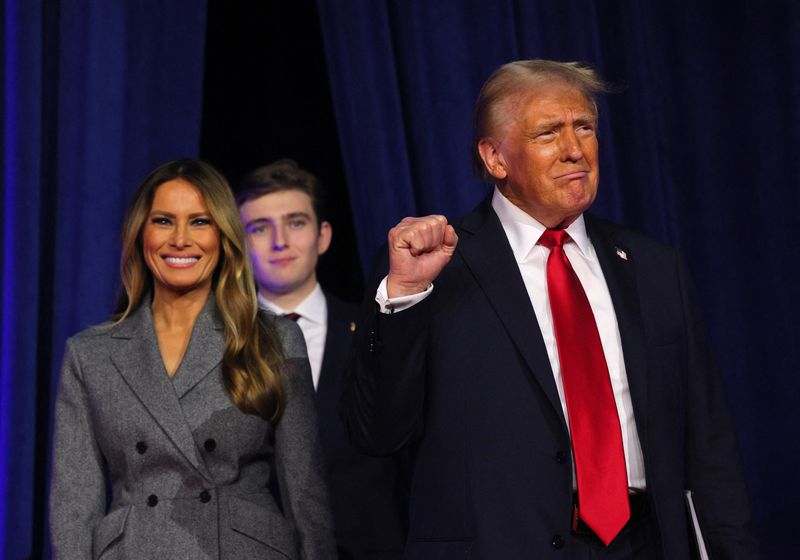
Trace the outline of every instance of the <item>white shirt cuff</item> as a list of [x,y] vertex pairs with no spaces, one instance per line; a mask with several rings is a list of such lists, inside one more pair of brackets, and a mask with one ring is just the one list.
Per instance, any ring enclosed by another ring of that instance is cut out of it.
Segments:
[[390,299],[387,294],[387,276],[381,282],[377,290],[375,301],[379,304],[381,313],[390,314],[397,312],[402,311],[411,307],[422,301],[429,296],[433,289],[433,285],[431,283],[425,291],[415,294],[404,296],[395,297]]

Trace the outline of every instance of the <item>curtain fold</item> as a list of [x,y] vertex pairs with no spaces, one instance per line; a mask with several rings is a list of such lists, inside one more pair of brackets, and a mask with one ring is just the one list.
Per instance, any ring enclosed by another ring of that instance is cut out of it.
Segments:
[[456,218],[488,191],[470,173],[471,108],[481,84],[497,66],[520,57],[588,61],[622,90],[600,101],[601,182],[593,211],[678,246],[693,270],[736,420],[757,527],[767,557],[788,557],[799,552],[787,513],[800,507],[800,491],[789,482],[800,459],[800,448],[793,433],[800,421],[796,399],[800,393],[799,302],[793,294],[800,243],[796,234],[799,213],[800,131],[800,4],[787,0],[759,4],[742,0],[720,5],[707,1],[689,3],[612,1],[604,2],[525,0],[445,0],[426,2],[317,0],[330,70],[330,81],[365,271],[390,227],[404,216],[439,212]]
[[[37,279],[40,275],[38,254],[40,215],[38,205],[42,185],[39,164],[41,156],[41,122],[38,102],[42,88],[41,74],[33,70],[41,67],[41,45],[36,39],[42,32],[41,7],[38,2],[21,1],[7,1],[3,7],[2,19],[4,34],[2,50],[3,134],[2,166],[3,170],[2,233],[2,330],[0,378],[0,528],[2,532],[0,556],[5,558],[22,557],[15,541],[25,542],[29,548],[33,541],[32,474],[35,462],[35,441],[30,435],[37,432],[36,391],[30,389],[36,378],[38,317]],[[30,141],[20,142],[16,140],[23,136]]]
[[[409,165],[402,101],[398,88],[388,9],[384,3],[367,0],[354,0],[341,3],[319,3],[321,21],[337,28],[339,33],[323,33],[330,77],[335,91],[348,93],[334,96],[340,141],[353,149],[352,156],[343,158],[346,175],[360,180],[349,182],[352,209],[358,223],[358,243],[362,263],[370,262],[374,235],[381,230],[389,218],[397,213],[413,213],[415,209]],[[355,27],[349,24],[355,20],[364,23]],[[384,189],[383,185],[395,185],[396,189]],[[363,55],[349,57],[349,53],[363,53]],[[329,56],[335,52],[344,56]]]
[[0,556],[4,558],[48,557],[46,506],[52,405],[65,338],[108,317],[118,288],[119,228],[126,205],[136,186],[152,168],[165,160],[198,155],[201,115],[206,3],[202,1],[91,2],[87,0],[4,0],[2,15],[3,174],[2,239],[2,367],[0,375]]

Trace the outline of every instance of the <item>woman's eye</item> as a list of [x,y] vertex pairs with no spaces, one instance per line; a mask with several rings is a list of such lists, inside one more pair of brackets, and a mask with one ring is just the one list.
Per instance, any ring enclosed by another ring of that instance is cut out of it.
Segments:
[[211,225],[212,223],[211,219],[207,218],[196,218],[196,219],[192,221],[192,224],[196,226],[204,226]]
[[170,225],[171,221],[167,218],[163,217],[157,217],[159,216],[151,218],[151,222],[155,225]]

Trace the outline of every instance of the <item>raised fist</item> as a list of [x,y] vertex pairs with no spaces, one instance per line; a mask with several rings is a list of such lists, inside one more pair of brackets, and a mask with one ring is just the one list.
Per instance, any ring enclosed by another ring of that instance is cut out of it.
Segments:
[[458,239],[454,229],[441,214],[422,217],[407,217],[388,232],[388,240],[390,269],[387,281],[387,294],[389,298],[415,294],[422,292],[432,283],[453,255]]

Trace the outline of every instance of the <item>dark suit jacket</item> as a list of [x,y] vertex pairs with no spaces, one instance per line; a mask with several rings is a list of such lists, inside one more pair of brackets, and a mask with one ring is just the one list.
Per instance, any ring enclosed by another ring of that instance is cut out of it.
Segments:
[[[186,352],[174,377],[169,379],[162,362],[149,305],[145,303],[123,322],[92,327],[68,340],[56,405],[53,478],[50,496],[52,540],[56,557],[67,559],[107,558],[112,559],[177,558],[206,559],[331,559],[335,553],[322,456],[318,438],[311,374],[301,331],[293,322],[272,316],[286,356],[283,380],[287,406],[276,424],[238,410],[225,390],[220,372],[225,344],[223,326],[212,295],[197,319]],[[279,481],[284,511],[280,511],[267,487],[275,466]]]
[[316,398],[321,438],[329,476],[331,500],[340,558],[346,560],[350,558],[372,560],[401,558],[406,532],[406,522],[407,484],[403,481],[402,454],[391,457],[372,457],[358,452],[348,440],[339,415],[339,404],[343,387],[343,375],[351,350],[359,309],[358,305],[345,302],[327,293],[328,324],[322,365]]
[[[441,274],[430,297],[410,309],[390,315],[368,312],[344,400],[344,414],[352,439],[363,448],[389,454],[415,441],[418,446],[410,499],[410,528],[405,558],[523,559],[551,557],[561,545],[566,558],[575,542],[570,533],[572,499],[571,446],[546,349],[522,278],[500,223],[488,199],[455,225],[460,239],[454,257]],[[673,249],[613,224],[586,216],[587,230],[598,255],[616,311],[637,426],[644,456],[649,498],[662,537],[664,558],[675,560],[690,558],[683,491],[693,489],[699,516],[715,558],[757,558],[756,546],[748,531],[749,511],[732,423],[693,291],[682,262]],[[616,253],[624,250],[627,261]]]

